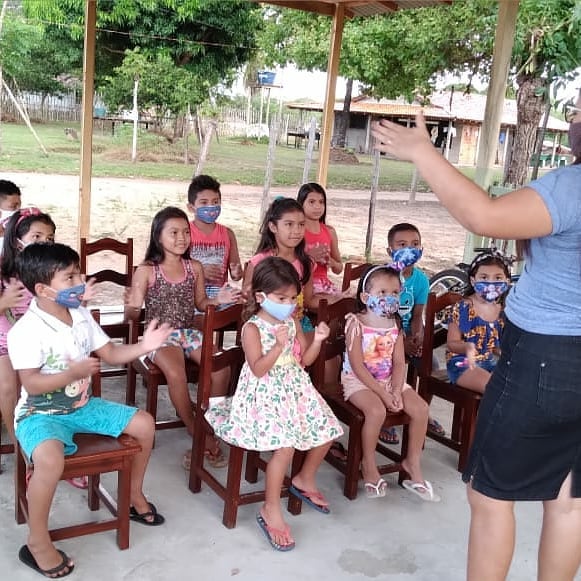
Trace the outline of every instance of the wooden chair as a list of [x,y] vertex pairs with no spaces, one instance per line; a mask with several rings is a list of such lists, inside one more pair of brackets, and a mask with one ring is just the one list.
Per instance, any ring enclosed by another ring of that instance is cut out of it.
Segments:
[[[345,314],[354,312],[355,299],[351,298],[344,298],[330,305],[326,300],[319,301],[318,322],[325,322],[329,324],[334,321],[336,332],[331,334],[323,344],[319,356],[311,368],[311,375],[313,383],[323,396],[339,420],[349,428],[347,452],[347,460],[344,462],[337,458],[329,451],[325,459],[345,476],[344,487],[344,495],[351,500],[357,498],[358,484],[361,477],[360,466],[362,458],[361,431],[365,419],[362,411],[349,402],[344,400],[342,388],[339,378],[334,382],[325,384],[325,362],[338,356],[343,356],[345,352],[345,337],[344,332]],[[404,425],[400,454],[378,441],[376,451],[393,462],[378,467],[380,474],[398,472],[398,484],[402,482],[407,476],[400,463],[407,453],[409,416],[403,412],[393,413],[388,411],[383,428]]]
[[[245,479],[252,483],[257,481],[258,469],[265,469],[267,463],[260,458],[259,452],[246,450],[239,447],[227,444],[229,449],[226,484],[222,484],[204,465],[205,436],[211,429],[204,417],[204,412],[208,409],[210,394],[212,372],[228,367],[231,371],[230,384],[230,394],[234,393],[241,368],[244,362],[244,353],[242,349],[240,333],[241,325],[242,305],[235,305],[219,311],[212,305],[207,308],[204,319],[202,352],[198,385],[197,412],[195,419],[192,453],[189,481],[189,488],[194,493],[200,493],[203,481],[222,499],[224,506],[222,523],[228,528],[236,527],[238,506],[264,501],[265,497],[264,490],[241,493],[240,489],[244,459],[246,454],[246,468]],[[234,324],[238,328],[235,344],[217,351],[211,339],[215,331],[231,328]],[[289,511],[294,514],[300,514],[302,502],[287,491],[291,480],[286,478],[281,496],[289,496]]]
[[[65,457],[64,471],[61,476],[61,480],[87,476],[89,481],[88,494],[88,506],[91,511],[99,510],[101,500],[114,517],[108,520],[95,521],[49,530],[51,538],[54,541],[111,530],[117,530],[117,542],[119,549],[127,549],[129,545],[129,524],[131,472],[134,456],[142,450],[136,439],[124,434],[117,438],[88,434],[77,434],[74,439],[79,448],[75,454]],[[17,444],[16,455],[15,486],[15,516],[17,524],[22,524],[28,520],[27,486],[26,482],[27,462],[23,453]],[[117,497],[115,501],[100,484],[100,474],[117,471]],[[93,394],[99,396],[101,391],[100,376],[96,374],[93,378]],[[34,470],[31,464],[27,469]]]
[[481,395],[471,390],[452,384],[448,380],[446,369],[433,371],[433,351],[447,342],[447,327],[441,323],[442,319],[442,311],[462,299],[462,295],[456,293],[448,292],[438,296],[433,293],[429,294],[426,307],[424,335],[421,360],[419,371],[419,393],[429,405],[435,395],[453,404],[453,422],[450,436],[444,436],[428,431],[427,435],[431,438],[448,447],[459,452],[458,470],[462,471],[466,464],[470,447],[472,442]]
[[342,284],[342,291],[346,291],[350,288],[351,282],[359,279],[362,275],[371,265],[371,263],[355,264],[357,263],[345,262]]
[[2,443],[1,439],[2,433],[2,416],[0,413],[0,473],[2,472],[1,463],[1,459],[2,455],[10,454],[14,453],[14,445],[11,443]]

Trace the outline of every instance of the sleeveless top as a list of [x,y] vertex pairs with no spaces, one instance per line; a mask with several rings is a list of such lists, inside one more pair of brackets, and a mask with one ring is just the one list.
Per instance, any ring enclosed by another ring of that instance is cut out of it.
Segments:
[[228,228],[220,224],[216,223],[214,229],[209,235],[201,231],[192,221],[190,225],[191,244],[190,257],[202,263],[202,265],[219,265],[221,268],[221,272],[218,278],[211,280],[206,280],[206,290],[212,290],[215,286],[217,290],[224,285],[228,279],[228,270],[231,244],[228,232]]
[[181,259],[185,274],[181,281],[176,282],[167,280],[159,264],[153,265],[154,273],[154,280],[148,288],[145,299],[145,320],[146,326],[152,319],[157,319],[162,323],[167,323],[175,329],[185,329],[194,328],[195,300],[195,284],[196,278],[190,261]]
[[[306,229],[305,230],[305,248],[307,252],[312,248],[318,244],[326,247],[330,254],[332,243],[332,239],[329,230],[325,224],[319,222],[320,228],[319,233],[314,233]],[[314,268],[312,273],[313,283],[322,280],[326,282],[329,281],[328,276],[328,264],[314,263]]]

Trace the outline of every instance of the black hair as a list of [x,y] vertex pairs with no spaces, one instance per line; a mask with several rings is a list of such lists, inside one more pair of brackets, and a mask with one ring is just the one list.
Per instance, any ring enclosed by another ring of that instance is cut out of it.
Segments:
[[[174,218],[183,219],[189,227],[188,218],[184,211],[176,207],[169,206],[159,211],[153,218],[150,233],[150,238],[145,255],[144,262],[150,264],[160,264],[165,258],[165,253],[160,241],[161,232],[168,220]],[[190,243],[182,256],[185,260],[190,258]]]
[[418,228],[414,225],[410,223],[398,223],[391,227],[389,231],[387,236],[388,246],[391,247],[394,238],[397,233],[405,231],[413,231],[417,233],[421,241],[421,234]]
[[266,257],[254,268],[251,284],[251,290],[245,310],[244,317],[246,320],[259,311],[260,307],[255,298],[255,293],[262,292],[269,294],[287,286],[294,286],[298,295],[301,291],[301,283],[295,268],[286,260],[279,257]]
[[56,273],[65,269],[72,265],[79,266],[80,260],[78,253],[73,249],[66,245],[58,243],[50,244],[40,244],[36,243],[28,246],[21,251],[17,258],[16,263],[18,278],[31,293],[35,294],[35,285],[39,283],[51,286],[50,285]]
[[0,198],[4,198],[8,196],[15,195],[21,195],[21,190],[14,182],[7,180],[0,179]]
[[54,233],[56,229],[55,224],[49,214],[43,213],[35,209],[39,213],[33,214],[29,208],[18,210],[10,217],[5,229],[1,268],[2,279],[7,282],[13,277],[17,276],[17,270],[16,261],[20,251],[19,241],[30,231],[32,225],[37,222],[44,224],[52,228]]
[[[260,239],[256,250],[256,254],[270,250],[277,251],[277,245],[274,233],[270,229],[269,224],[275,224],[281,220],[284,214],[294,212],[304,213],[302,206],[295,200],[291,198],[279,197],[274,200],[267,210],[260,228]],[[300,279],[301,285],[305,285],[311,277],[311,259],[307,254],[305,248],[305,242],[304,237],[301,241],[295,248],[295,255],[302,267],[303,273]]]
[[202,174],[194,177],[193,178],[188,188],[188,202],[191,204],[195,204],[198,193],[205,190],[209,190],[218,193],[221,198],[220,183],[210,176]]
[[465,296],[470,296],[476,293],[470,280],[470,279],[475,276],[480,266],[497,266],[502,269],[508,282],[510,282],[510,269],[506,257],[496,250],[490,249],[476,255],[470,265],[468,273],[469,277],[469,289],[465,292]]
[[325,189],[319,184],[315,182],[310,182],[302,185],[299,189],[297,196],[297,202],[303,207],[309,193],[314,192],[321,194],[323,197],[325,209],[322,215],[319,219],[319,222],[324,223],[326,222],[327,198]]
[[[401,287],[401,280],[400,271],[388,265],[372,265],[363,273],[359,279],[357,288],[355,310],[358,313],[366,312],[367,308],[366,304],[362,302],[360,295],[364,292],[369,293],[369,290],[374,279],[382,275],[392,277],[397,279]],[[401,317],[397,312],[394,316],[398,327],[401,329]]]

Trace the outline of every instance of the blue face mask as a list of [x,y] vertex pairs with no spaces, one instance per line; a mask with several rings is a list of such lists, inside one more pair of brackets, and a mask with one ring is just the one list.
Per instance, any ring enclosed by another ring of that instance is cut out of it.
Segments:
[[73,287],[56,291],[55,303],[67,308],[78,308],[81,304],[83,295],[85,291],[85,284],[83,283]]
[[503,281],[495,281],[491,282],[485,281],[474,282],[473,288],[480,297],[489,302],[493,302],[495,301],[508,290],[509,286],[507,282]]
[[393,262],[399,265],[403,268],[410,266],[414,264],[419,261],[422,256],[422,249],[417,247],[405,247],[392,251],[392,258]]
[[213,206],[203,206],[196,208],[196,217],[200,220],[205,223],[210,224],[214,223],[218,218],[221,212],[221,205],[215,205]]
[[382,317],[390,317],[399,311],[400,301],[399,303],[399,298],[391,295],[379,297],[372,295],[368,295],[366,305],[369,310],[376,315]]
[[260,306],[263,309],[270,315],[276,319],[282,321],[288,318],[292,315],[296,308],[296,303],[287,304],[285,303],[278,303],[268,298],[265,293],[261,293],[264,297],[264,299]]

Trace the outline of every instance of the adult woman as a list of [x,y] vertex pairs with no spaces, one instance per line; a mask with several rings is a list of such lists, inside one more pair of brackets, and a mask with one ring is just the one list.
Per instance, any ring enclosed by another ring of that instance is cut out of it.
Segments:
[[450,213],[467,229],[481,235],[519,240],[525,249],[526,265],[517,287],[508,296],[501,358],[486,389],[480,409],[474,444],[463,479],[468,483],[468,498],[471,509],[471,523],[468,556],[468,580],[484,581],[505,579],[511,562],[515,539],[514,500],[542,500],[544,513],[538,560],[538,579],[542,581],[572,580],[581,561],[581,384],[581,217],[581,95],[575,106],[569,108],[570,144],[576,159],[575,164],[549,173],[525,187],[495,199],[452,167],[431,144],[422,115],[418,116],[415,128],[408,129],[386,121],[376,123],[372,131],[378,142],[379,150],[413,162]]

